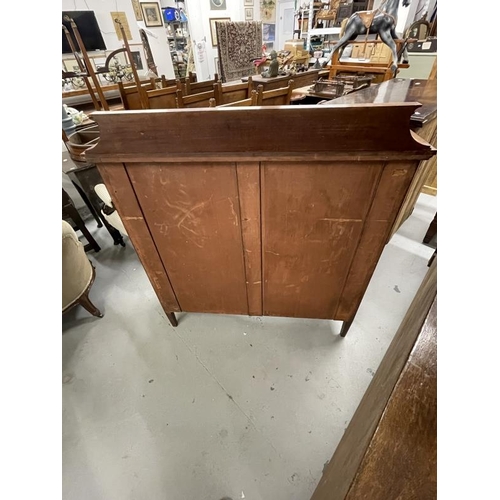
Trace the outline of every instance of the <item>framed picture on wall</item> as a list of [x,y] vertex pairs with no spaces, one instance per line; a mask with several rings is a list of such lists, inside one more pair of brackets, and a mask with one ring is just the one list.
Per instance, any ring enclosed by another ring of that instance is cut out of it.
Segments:
[[230,21],[230,18],[211,18],[209,19],[210,25],[210,29],[212,42],[212,46],[217,46],[217,35],[216,31],[215,22],[219,22]]
[[81,71],[79,66],[77,60],[73,58],[69,59],[63,59],[63,62],[62,60],[64,71],[69,72],[79,72]]
[[246,21],[250,21],[253,20],[253,7],[246,7],[245,10],[245,19]]
[[266,42],[274,42],[275,40],[275,24],[263,24],[263,41]]
[[159,27],[163,26],[163,22],[159,5],[157,2],[144,2],[140,4],[142,11],[144,20],[146,27]]
[[145,69],[146,60],[144,50],[142,44],[129,44],[129,45],[132,55],[133,60],[136,65],[136,70],[140,71]]
[[135,17],[137,21],[142,21],[143,19],[142,13],[139,0],[132,0],[132,4],[134,12]]
[[244,0],[244,4],[245,8],[247,6],[253,6],[254,4],[254,0]]
[[131,51],[133,62],[137,70],[142,70],[143,68],[143,64],[141,54],[139,51]]

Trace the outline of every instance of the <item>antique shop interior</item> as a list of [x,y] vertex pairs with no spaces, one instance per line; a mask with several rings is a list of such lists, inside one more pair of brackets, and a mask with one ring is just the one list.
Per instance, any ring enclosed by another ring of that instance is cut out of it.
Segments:
[[65,500],[184,499],[237,500],[435,498],[436,493],[437,99],[437,0],[159,0],[62,0],[62,490]]

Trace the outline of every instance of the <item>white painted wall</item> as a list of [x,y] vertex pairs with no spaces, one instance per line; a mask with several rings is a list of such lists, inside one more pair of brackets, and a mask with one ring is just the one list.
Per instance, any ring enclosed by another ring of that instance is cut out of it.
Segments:
[[[133,38],[129,43],[140,43],[139,28],[145,28],[148,37],[155,61],[158,67],[159,74],[163,74],[168,78],[174,78],[174,71],[165,27],[146,28],[144,22],[135,20],[131,0],[62,0],[62,10],[93,10],[95,14],[103,35],[108,50],[114,50],[122,46],[116,35],[110,13],[116,10],[125,12],[128,20]],[[204,61],[199,60],[196,48],[194,45],[194,57],[197,76],[199,81],[211,79],[216,72],[215,59],[218,55],[217,48],[212,46],[209,18],[229,17],[232,21],[244,21],[244,0],[226,0],[227,10],[210,10],[210,0],[186,0],[179,6],[183,6],[188,18],[188,26],[192,44],[205,40],[205,48]],[[260,20],[260,0],[253,0],[254,20]],[[179,5],[175,0],[159,0],[160,7],[175,7]],[[276,33],[279,31],[279,16],[277,16]],[[280,3],[288,0],[277,0],[277,12]]]
[[408,7],[404,7],[400,4],[398,12],[398,21],[396,27],[396,31],[399,35],[399,33],[404,34],[405,30],[413,23],[416,11],[418,6],[418,0],[413,0]]
[[174,72],[165,26],[159,27],[147,28],[143,21],[136,21],[131,1],[129,0],[62,0],[62,11],[85,10],[90,10],[94,11],[98,23],[104,40],[108,50],[114,50],[122,47],[122,41],[118,40],[114,27],[114,23],[109,12],[116,11],[125,12],[130,28],[131,33],[133,38],[128,43],[141,43],[141,39],[139,33],[139,29],[142,28],[146,30],[155,62],[158,68],[159,75],[163,74],[168,78],[174,78]]
[[287,29],[290,34],[287,36],[284,35],[285,29],[284,25],[285,17],[284,9],[290,9],[295,10],[295,0],[277,0],[276,9],[276,41],[274,47],[275,50],[283,50],[286,39],[293,39],[293,31],[295,28],[296,18],[292,16],[291,22],[288,23]]

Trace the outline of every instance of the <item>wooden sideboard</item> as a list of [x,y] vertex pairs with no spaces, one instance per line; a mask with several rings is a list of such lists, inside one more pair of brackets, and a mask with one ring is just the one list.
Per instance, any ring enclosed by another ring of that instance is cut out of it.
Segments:
[[437,258],[435,258],[374,377],[348,426],[313,495],[311,500],[350,500],[435,499],[437,494],[437,289]]
[[[410,125],[411,129],[432,146],[437,148],[437,79],[424,80],[396,78],[370,87],[330,101],[324,105],[333,106],[358,104],[381,103],[418,102],[422,105],[411,116]],[[431,158],[421,163],[392,229],[390,236],[394,234],[405,220],[410,216],[420,193],[422,192],[433,195],[437,195],[437,156],[432,156]]]
[[86,151],[87,160],[96,163],[121,218],[163,307],[173,322],[177,311],[332,319],[345,321],[340,335],[345,335],[354,317],[420,162],[435,154],[435,149],[410,132],[409,121],[418,103],[355,105],[334,108],[319,106],[292,106],[96,112],[92,116],[99,126],[100,138],[97,146]]

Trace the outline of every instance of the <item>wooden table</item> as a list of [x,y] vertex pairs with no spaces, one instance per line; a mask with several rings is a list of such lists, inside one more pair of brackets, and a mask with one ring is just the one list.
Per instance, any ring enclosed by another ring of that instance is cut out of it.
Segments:
[[407,79],[397,78],[378,84],[374,84],[369,87],[353,93],[346,96],[337,98],[324,105],[331,105],[380,103],[420,102],[423,105],[411,116],[411,126],[413,130],[418,130],[426,124],[437,118],[437,80]]
[[[423,105],[411,115],[410,128],[423,139],[434,147],[437,147],[437,80],[405,79],[397,78],[366,88],[343,97],[337,98],[322,104],[326,106],[340,106],[356,104],[418,102]],[[437,158],[435,156],[421,163],[409,189],[404,203],[395,221],[391,236],[398,230],[401,225],[411,214],[420,193],[424,192],[428,194],[437,195]]]
[[326,100],[330,100],[333,98],[324,94],[317,93],[312,90],[314,86],[314,82],[311,84],[296,88],[293,89],[291,99],[292,103],[309,104],[317,104],[322,101]]

